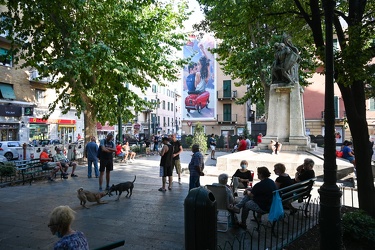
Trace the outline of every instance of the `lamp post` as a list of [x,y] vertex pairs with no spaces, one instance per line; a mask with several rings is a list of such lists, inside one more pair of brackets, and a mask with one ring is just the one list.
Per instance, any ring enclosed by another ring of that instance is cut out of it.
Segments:
[[325,63],[325,69],[326,73],[325,78],[325,112],[324,119],[325,123],[324,152],[324,183],[319,190],[320,198],[320,212],[319,219],[321,240],[320,245],[320,249],[342,249],[342,231],[341,226],[340,201],[341,193],[336,183],[337,179],[336,175],[337,173],[335,139],[334,132],[335,134],[334,91],[334,71],[333,48],[333,12],[335,4],[335,1],[331,0],[323,0],[323,4],[325,17],[326,34]]

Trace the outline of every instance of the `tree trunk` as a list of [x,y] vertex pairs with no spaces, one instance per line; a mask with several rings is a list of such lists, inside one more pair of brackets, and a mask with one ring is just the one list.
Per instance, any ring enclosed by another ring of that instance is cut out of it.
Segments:
[[81,94],[83,100],[85,100],[86,106],[86,108],[83,113],[84,113],[84,126],[85,130],[84,145],[86,146],[88,142],[90,142],[91,135],[97,137],[97,129],[96,124],[97,124],[95,112],[96,112],[93,106],[90,98],[84,93]]
[[368,128],[366,117],[365,100],[365,96],[363,82],[354,82],[350,87],[346,87],[342,84],[338,84],[342,95],[350,129],[353,139],[353,143],[355,156],[357,175],[358,196],[359,204],[359,208],[365,211],[370,215],[375,218],[375,195],[374,180],[372,171],[371,160],[372,155],[370,147]]

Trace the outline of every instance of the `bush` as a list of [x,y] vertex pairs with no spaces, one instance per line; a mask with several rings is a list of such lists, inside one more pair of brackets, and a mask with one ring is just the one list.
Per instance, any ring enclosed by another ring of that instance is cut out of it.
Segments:
[[4,165],[0,165],[0,176],[14,176],[16,173],[16,169],[14,163],[10,162],[5,162]]
[[198,144],[202,153],[202,154],[206,154],[208,146],[207,145],[207,137],[204,133],[204,129],[200,122],[198,122],[195,129],[194,134],[193,141],[192,139],[192,144]]
[[342,221],[344,238],[351,238],[355,240],[360,241],[364,244],[370,246],[374,246],[375,242],[375,219],[368,215],[363,211],[359,210],[359,211],[344,213]]

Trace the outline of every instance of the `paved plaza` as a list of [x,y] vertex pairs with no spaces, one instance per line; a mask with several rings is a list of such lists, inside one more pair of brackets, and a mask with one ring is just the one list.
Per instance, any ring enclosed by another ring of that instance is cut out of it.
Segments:
[[[45,179],[33,182],[31,186],[27,184],[5,187],[0,189],[1,200],[0,205],[0,249],[52,249],[58,238],[52,235],[47,227],[49,214],[55,206],[68,205],[76,212],[76,219],[73,225],[73,229],[84,232],[92,249],[120,240],[125,240],[125,246],[119,249],[185,249],[184,216],[184,201],[188,193],[188,185],[189,177],[187,173],[183,173],[181,185],[174,181],[172,191],[161,192],[157,190],[161,187],[161,180],[159,176],[159,156],[144,156],[129,164],[115,163],[115,169],[111,174],[111,185],[126,181],[132,181],[137,176],[132,197],[129,199],[123,194],[119,201],[115,201],[116,196],[108,197],[101,199],[109,203],[99,205],[95,203],[86,204],[91,209],[86,209],[80,206],[76,190],[81,187],[90,191],[98,191],[98,178],[87,179],[87,167],[82,165],[77,168],[76,174],[80,177],[49,182]],[[206,176],[201,178],[201,185],[210,184],[217,181],[217,177],[220,173],[215,166],[216,162],[208,156],[206,162]],[[227,240],[237,234],[243,233],[243,229],[235,229],[228,233],[218,233],[218,243],[222,245]],[[181,158],[183,168],[187,168],[192,152],[184,151]],[[287,154],[279,154],[280,163]],[[223,152],[217,152],[218,157],[229,153]],[[177,176],[174,171],[174,180],[177,181]],[[250,166],[254,171],[257,166]]]

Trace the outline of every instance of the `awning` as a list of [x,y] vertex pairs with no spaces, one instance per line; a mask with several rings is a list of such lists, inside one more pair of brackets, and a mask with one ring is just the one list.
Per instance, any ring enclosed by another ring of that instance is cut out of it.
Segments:
[[0,90],[3,98],[6,99],[16,99],[16,98],[12,85],[4,84],[0,84]]
[[71,125],[59,124],[58,127],[59,132],[61,128],[74,128],[74,132],[76,129],[76,125]]

